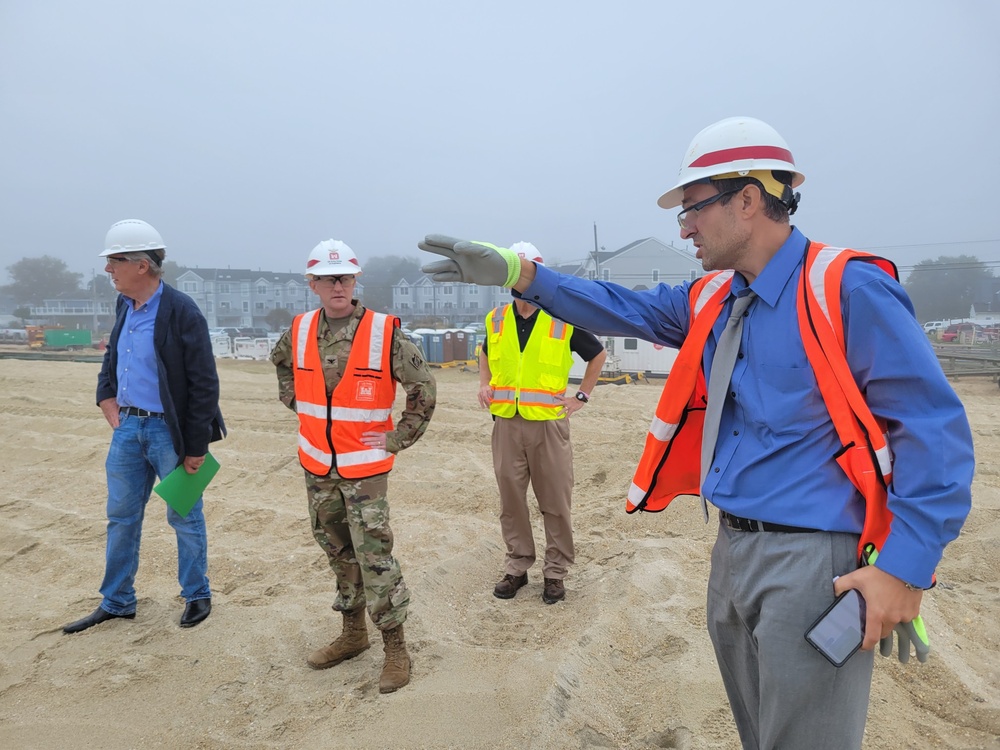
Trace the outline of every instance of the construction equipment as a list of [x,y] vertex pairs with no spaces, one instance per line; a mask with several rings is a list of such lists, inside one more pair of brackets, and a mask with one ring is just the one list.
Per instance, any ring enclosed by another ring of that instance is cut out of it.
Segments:
[[89,348],[93,345],[91,330],[74,330],[51,326],[26,326],[28,346],[33,349],[69,350]]

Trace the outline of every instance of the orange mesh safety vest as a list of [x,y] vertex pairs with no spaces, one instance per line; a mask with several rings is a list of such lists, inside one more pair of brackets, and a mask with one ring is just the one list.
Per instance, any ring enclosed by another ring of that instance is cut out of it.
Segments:
[[395,460],[392,453],[365,445],[360,438],[367,431],[391,431],[393,427],[391,412],[395,397],[396,384],[391,371],[392,330],[400,325],[397,318],[368,310],[363,314],[352,342],[344,374],[332,393],[328,395],[317,339],[320,309],[299,315],[292,321],[291,336],[296,411],[299,419],[298,455],[303,468],[316,475],[325,477],[335,465],[339,476],[351,479],[368,477],[390,471]]
[[[872,415],[850,370],[846,357],[841,306],[841,283],[845,264],[853,259],[874,263],[895,279],[899,277],[892,262],[863,252],[810,243],[801,275],[797,303],[800,332],[804,348],[842,446],[834,458],[866,501],[866,516],[858,554],[869,543],[879,550],[889,532],[892,517],[886,501],[892,468],[885,424]],[[626,512],[663,510],[679,494],[699,495],[701,443],[707,392],[702,362],[705,343],[728,295],[733,271],[709,274],[693,284],[690,290],[690,329],[665,383],[626,502]]]

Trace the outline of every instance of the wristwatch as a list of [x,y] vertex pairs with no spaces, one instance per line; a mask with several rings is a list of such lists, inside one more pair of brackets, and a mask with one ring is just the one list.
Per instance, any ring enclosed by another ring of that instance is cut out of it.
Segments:
[[575,398],[583,403],[589,403],[589,396],[583,392],[578,390],[575,395]]

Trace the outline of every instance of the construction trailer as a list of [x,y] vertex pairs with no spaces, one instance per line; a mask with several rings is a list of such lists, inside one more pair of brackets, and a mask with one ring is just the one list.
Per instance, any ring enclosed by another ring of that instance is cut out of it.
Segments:
[[[601,376],[614,378],[623,375],[664,378],[668,375],[678,353],[677,349],[631,337],[599,337],[608,352],[608,356]],[[571,381],[578,382],[582,379],[587,364],[574,354],[574,363],[570,372]]]

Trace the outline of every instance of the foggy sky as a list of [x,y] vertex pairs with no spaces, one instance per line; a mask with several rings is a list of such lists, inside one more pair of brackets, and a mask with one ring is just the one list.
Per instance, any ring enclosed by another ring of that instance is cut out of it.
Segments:
[[812,240],[876,250],[905,267],[931,256],[969,254],[1000,266],[997,175],[1000,164],[1000,4],[992,0],[758,3],[713,2],[510,2],[497,6],[468,2],[91,2],[0,0],[0,283],[6,283],[6,267],[23,257],[52,254],[89,279],[109,226],[121,218],[145,218],[163,234],[170,258],[181,264],[300,272],[308,251],[322,238],[342,239],[364,260],[383,254],[421,255],[414,243],[432,231],[505,244],[528,239],[550,260],[577,260],[593,249],[593,222],[608,251],[649,235],[682,247],[673,213],[657,208],[655,199],[674,184],[681,158],[695,132],[725,116],[748,115],[766,120],[784,136],[806,181],[795,222]]

